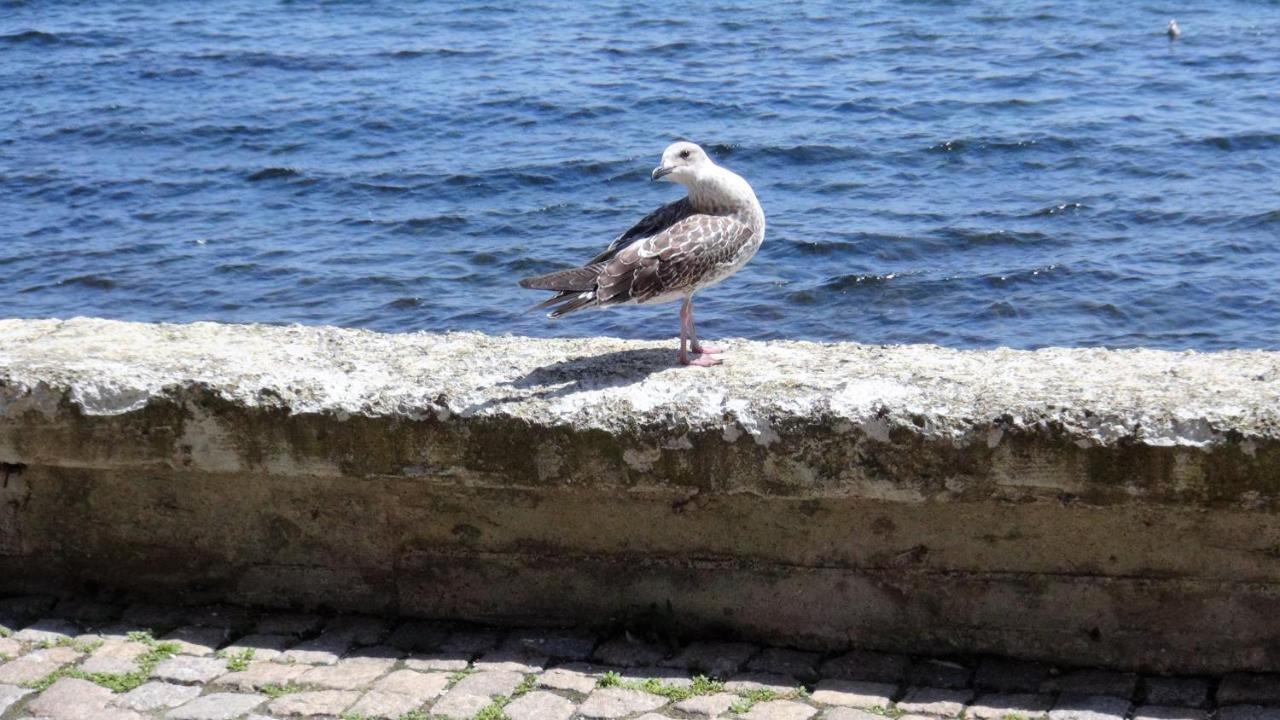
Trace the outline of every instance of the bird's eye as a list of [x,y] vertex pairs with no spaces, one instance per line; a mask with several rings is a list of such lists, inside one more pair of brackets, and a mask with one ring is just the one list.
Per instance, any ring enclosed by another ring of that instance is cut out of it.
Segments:
[[680,156],[683,159],[688,159],[690,155],[690,151],[686,149],[681,151]]

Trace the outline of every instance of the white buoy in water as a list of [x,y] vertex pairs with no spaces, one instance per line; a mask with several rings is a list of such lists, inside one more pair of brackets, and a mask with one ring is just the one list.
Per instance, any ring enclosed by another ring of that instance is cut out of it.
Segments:
[[1167,28],[1167,35],[1171,40],[1175,40],[1179,38],[1181,34],[1181,31],[1176,19],[1170,19]]

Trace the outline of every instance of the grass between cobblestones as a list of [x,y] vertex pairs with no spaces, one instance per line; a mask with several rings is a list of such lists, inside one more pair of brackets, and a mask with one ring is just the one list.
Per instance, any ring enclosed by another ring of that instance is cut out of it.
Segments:
[[[157,642],[149,631],[140,631],[128,633],[128,640],[148,645],[148,650],[134,660],[139,670],[124,674],[90,673],[71,667],[59,669],[37,681],[22,686],[38,691],[43,691],[62,678],[68,677],[86,680],[106,688],[116,693],[128,692],[145,683],[149,678],[156,665],[174,655],[178,649],[178,644],[170,642]],[[82,652],[90,653],[104,643],[100,640],[86,643],[81,643],[69,638],[50,643],[42,643],[41,647],[73,647]]]
[[[613,687],[636,690],[663,697],[673,702],[679,702],[691,698],[725,691],[725,682],[703,675],[695,676],[688,687],[665,683],[655,678],[633,681],[624,681],[617,672],[611,671],[605,673],[597,682],[598,688],[609,688]],[[808,695],[807,691],[802,687],[789,692],[781,693],[765,688],[736,693],[741,697],[730,709],[736,713],[745,713],[756,703],[770,700],[803,698]]]
[[255,655],[255,650],[252,648],[247,648],[238,652],[228,653],[224,651],[219,651],[215,656],[225,660],[228,670],[234,672],[240,672],[246,670]]
[[509,720],[509,717],[505,714],[504,709],[505,705],[509,702],[509,698],[505,696],[495,696],[489,705],[483,708],[474,716],[474,720]]
[[906,712],[895,707],[876,706],[867,709],[866,711],[873,714],[890,718],[895,720],[900,717],[906,714]]
[[283,685],[277,684],[270,684],[264,685],[260,688],[260,692],[271,699],[277,699],[285,695],[301,692],[307,689],[306,687],[292,682]]
[[12,636],[12,630],[5,626],[0,625],[0,638],[6,638]]

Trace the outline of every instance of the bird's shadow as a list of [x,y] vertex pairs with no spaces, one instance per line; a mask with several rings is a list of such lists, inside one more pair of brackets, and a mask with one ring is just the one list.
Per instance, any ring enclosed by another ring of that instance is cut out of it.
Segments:
[[542,400],[558,398],[582,391],[621,387],[638,383],[657,372],[675,367],[673,351],[663,348],[636,348],[568,359],[535,368],[524,375],[498,384],[526,392],[515,393],[490,399],[474,409],[480,410],[508,403],[536,399]]

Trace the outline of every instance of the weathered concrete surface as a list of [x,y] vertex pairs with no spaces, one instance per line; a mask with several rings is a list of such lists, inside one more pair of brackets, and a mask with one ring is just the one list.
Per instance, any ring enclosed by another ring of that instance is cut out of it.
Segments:
[[274,605],[295,604],[505,621],[605,622],[670,603],[674,622],[698,629],[726,628],[750,637],[829,649],[849,645],[897,651],[952,650],[1157,670],[1262,669],[1280,662],[1280,354],[1081,350],[989,351],[729,341],[726,365],[710,369],[675,368],[672,343],[508,338],[459,333],[390,335],[334,328],[137,324],[80,319],[0,322],[0,592],[54,590],[85,585]]

